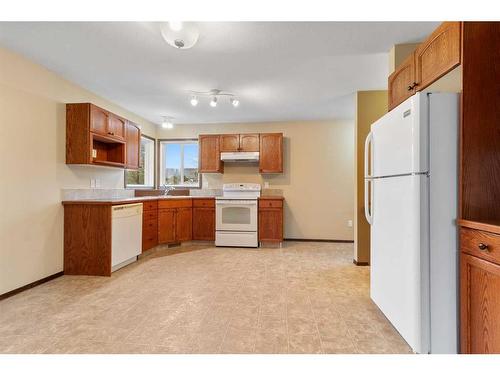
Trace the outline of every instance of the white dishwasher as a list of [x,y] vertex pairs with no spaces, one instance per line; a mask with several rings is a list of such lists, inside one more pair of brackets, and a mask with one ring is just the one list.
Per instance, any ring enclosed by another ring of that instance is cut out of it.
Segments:
[[112,244],[111,248],[112,254],[112,272],[137,260],[137,256],[140,255],[142,248],[142,221],[143,203],[129,204],[112,206]]

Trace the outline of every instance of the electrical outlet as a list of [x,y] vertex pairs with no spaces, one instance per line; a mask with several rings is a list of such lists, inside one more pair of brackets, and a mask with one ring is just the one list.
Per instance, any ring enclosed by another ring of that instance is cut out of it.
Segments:
[[95,179],[95,186],[96,188],[100,188],[101,186],[101,180],[99,179]]
[[348,220],[347,225],[349,226],[347,227],[352,227],[353,225],[353,221],[352,220]]
[[267,189],[269,188],[269,182],[265,181],[267,182],[264,182],[264,188]]
[[96,184],[96,180],[91,178],[90,181],[90,188],[94,188],[97,186],[95,186]]

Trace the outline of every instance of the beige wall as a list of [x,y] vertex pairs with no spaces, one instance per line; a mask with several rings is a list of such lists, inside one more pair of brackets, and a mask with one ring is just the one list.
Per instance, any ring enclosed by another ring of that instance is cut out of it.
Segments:
[[415,43],[413,44],[398,44],[393,46],[389,52],[389,74],[393,73],[400,64],[418,47],[419,43]]
[[356,197],[355,195],[354,224],[354,260],[360,263],[365,263],[370,261],[370,227],[365,218],[364,209],[364,144],[366,137],[370,131],[370,125],[387,112],[388,104],[388,93],[384,90],[380,91],[363,91],[357,92],[356,99],[356,119],[354,135],[355,142],[355,152],[354,167],[356,171],[355,185]]
[[260,176],[257,166],[225,164],[224,174],[205,174],[203,182],[204,187],[220,188],[223,183],[236,182],[254,182],[263,184],[268,181],[271,189],[281,189],[285,198],[285,238],[296,238],[353,240],[353,228],[347,225],[348,220],[353,220],[354,183],[353,166],[353,121],[335,121],[315,121],[227,124],[178,125],[172,130],[159,129],[157,138],[185,138],[196,137],[200,134],[219,133],[270,132],[284,132],[284,174]]
[[89,178],[100,178],[102,188],[123,188],[124,170],[99,167],[65,165],[65,102],[92,102],[138,123],[145,134],[156,137],[156,127],[143,119],[71,83],[40,66],[22,57],[4,49],[0,49],[0,169],[2,173],[0,188],[0,289],[1,294],[60,271],[63,266],[63,209],[60,203],[62,188],[89,188]]

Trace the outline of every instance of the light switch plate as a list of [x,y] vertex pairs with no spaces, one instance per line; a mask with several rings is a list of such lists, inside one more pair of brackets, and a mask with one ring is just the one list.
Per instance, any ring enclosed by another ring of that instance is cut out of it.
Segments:
[[90,188],[95,188],[96,186],[96,180],[91,178],[90,181]]
[[265,181],[267,182],[264,182],[264,188],[267,189],[268,189],[270,185],[269,186],[269,182]]
[[352,227],[353,225],[353,221],[352,220],[348,220],[347,225],[348,223],[348,227]]
[[101,180],[99,179],[95,179],[95,186],[96,188],[100,188],[101,186]]

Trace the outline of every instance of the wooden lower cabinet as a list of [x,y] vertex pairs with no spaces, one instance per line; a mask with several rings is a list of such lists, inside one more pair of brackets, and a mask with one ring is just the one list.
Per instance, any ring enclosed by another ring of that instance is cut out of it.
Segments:
[[175,234],[176,232],[175,240],[179,242],[186,241],[190,241],[192,238],[192,208],[176,208],[176,215]]
[[154,247],[158,244],[158,213],[157,200],[153,201],[147,201],[143,202],[143,215],[142,238],[142,252],[146,251]]
[[158,209],[158,243],[161,244],[168,243],[172,243],[176,241],[176,215],[177,209]]
[[283,201],[278,199],[274,200],[265,199],[259,201],[259,209],[258,214],[259,220],[258,224],[259,242],[272,242],[279,243],[283,241]]
[[215,241],[215,208],[205,207],[193,207],[193,240]]
[[463,253],[461,253],[461,352],[473,354],[500,353],[500,265]]

